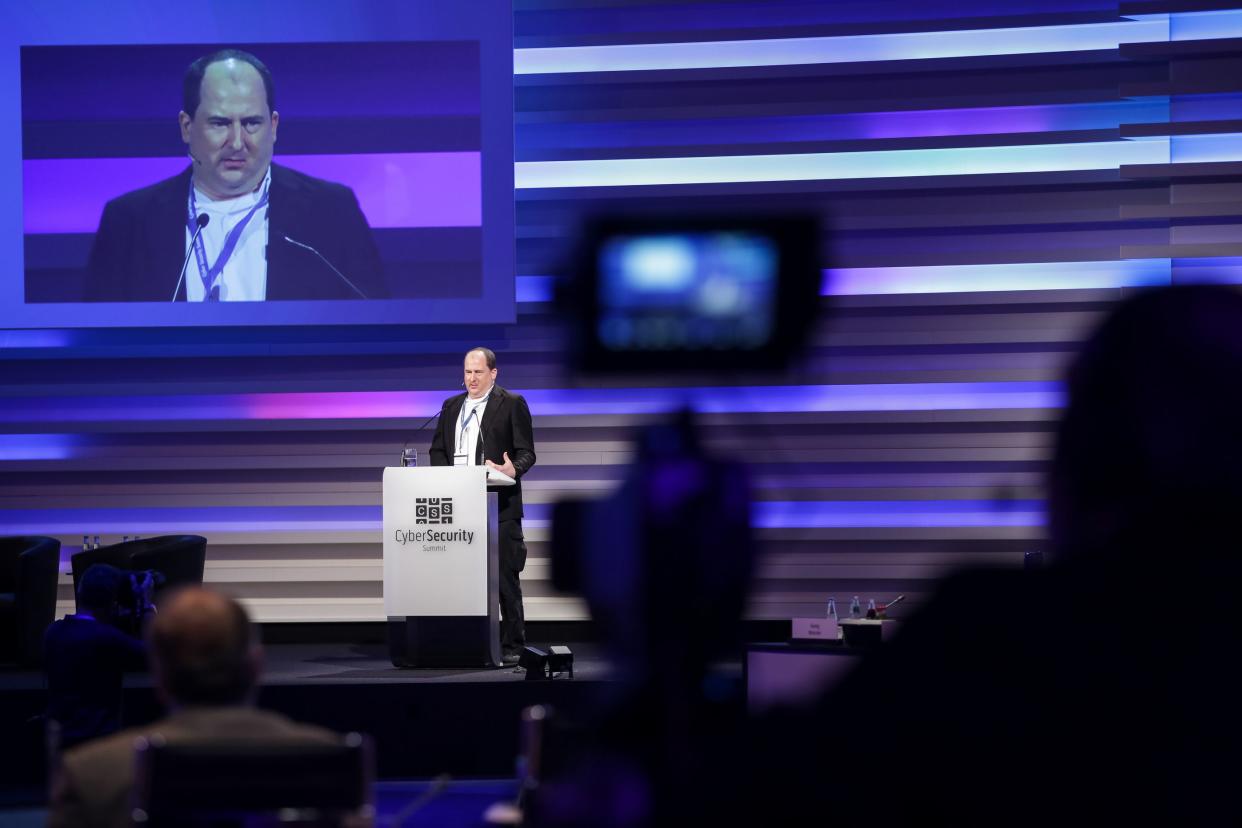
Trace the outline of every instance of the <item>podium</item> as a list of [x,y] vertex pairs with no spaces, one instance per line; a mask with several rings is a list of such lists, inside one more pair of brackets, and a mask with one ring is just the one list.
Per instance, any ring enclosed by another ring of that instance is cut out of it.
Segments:
[[387,618],[390,658],[396,667],[463,667],[500,666],[497,494],[488,485],[513,485],[512,479],[479,466],[443,466],[435,467],[387,467],[383,476],[383,603]]

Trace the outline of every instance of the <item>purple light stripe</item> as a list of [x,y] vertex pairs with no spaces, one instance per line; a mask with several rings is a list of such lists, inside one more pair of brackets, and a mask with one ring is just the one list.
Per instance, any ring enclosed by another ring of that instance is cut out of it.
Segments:
[[[415,227],[473,227],[481,225],[481,158],[479,152],[448,152],[339,155],[303,155],[276,158],[277,162],[306,173],[352,187],[372,228]],[[105,202],[118,195],[175,175],[186,168],[187,158],[152,158],[28,159],[23,161],[24,233],[94,233]]]
[[317,530],[326,531],[376,531],[378,542],[381,525],[381,506],[317,506],[313,507],[210,507],[83,509],[11,510],[2,512],[6,532],[66,534],[158,534],[168,532],[232,532]]
[[1170,259],[1132,259],[1131,260],[1025,263],[859,268],[844,268],[825,271],[821,294],[826,295],[862,295],[1069,289],[1167,286],[1171,282]]
[[[665,413],[687,406],[704,413],[751,413],[1022,409],[1048,409],[1061,407],[1064,393],[1059,382],[983,382],[979,383],[899,383],[850,385],[608,389],[542,389],[523,392],[536,416],[641,415]],[[159,396],[79,399],[51,398],[10,398],[0,414],[0,422],[187,421],[242,420],[371,419],[424,418],[433,414],[450,391],[366,392]]]
[[398,153],[355,155],[305,155],[281,157],[278,162],[313,176],[346,183],[353,188],[372,228],[409,227],[476,227],[482,224],[481,154],[477,152],[441,152],[437,153]]
[[23,160],[22,167],[24,233],[93,233],[97,228],[104,204],[109,200],[125,192],[176,175],[188,165],[188,157],[172,158],[58,159]]
[[[382,525],[382,506],[226,507],[12,510],[1,512],[7,532],[18,534],[150,534],[191,531],[205,533],[304,531],[375,531],[377,543]],[[1044,507],[1042,501],[940,501],[760,501],[752,504],[751,525],[758,529],[874,527],[1039,527],[1044,525]],[[549,504],[530,504],[525,522],[531,528],[546,528],[552,510]]]

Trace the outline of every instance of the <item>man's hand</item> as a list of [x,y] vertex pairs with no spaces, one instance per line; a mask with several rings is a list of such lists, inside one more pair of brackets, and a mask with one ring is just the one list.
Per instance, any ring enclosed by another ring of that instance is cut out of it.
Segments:
[[142,612],[154,611],[153,596],[155,585],[154,578],[151,571],[147,570],[139,587],[139,596]]
[[514,466],[507,453],[504,451],[503,456],[504,461],[503,465],[498,465],[490,460],[485,460],[487,467],[505,474],[516,479],[516,471]]

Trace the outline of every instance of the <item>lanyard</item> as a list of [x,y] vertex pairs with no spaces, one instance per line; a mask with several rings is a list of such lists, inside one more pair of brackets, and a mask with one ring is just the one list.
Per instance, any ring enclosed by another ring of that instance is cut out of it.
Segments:
[[471,418],[474,418],[481,429],[481,420],[478,415],[478,409],[487,402],[490,396],[490,390],[488,394],[476,402],[467,414],[466,409],[466,405],[470,399],[463,401],[463,405],[459,417],[459,433],[457,443],[457,452],[461,453],[465,436]]
[[[217,280],[234,251],[246,226],[258,210],[268,204],[270,183],[264,189],[261,197],[234,228],[228,233],[219,255],[214,265],[209,267],[201,232],[197,236],[194,249],[196,261],[204,288],[204,301],[219,301],[220,286]],[[192,177],[189,190],[187,228],[193,235],[197,227],[197,218],[196,199]]]

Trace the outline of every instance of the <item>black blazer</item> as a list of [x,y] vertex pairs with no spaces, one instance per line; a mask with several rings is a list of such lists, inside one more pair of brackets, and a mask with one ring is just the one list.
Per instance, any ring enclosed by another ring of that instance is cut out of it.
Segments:
[[[370,298],[386,298],[388,294],[379,256],[371,231],[350,188],[272,164],[269,215],[267,300],[353,299],[359,297],[314,254],[284,241],[286,236],[316,248]],[[188,167],[181,174],[107,202],[91,250],[85,300],[113,302],[170,302],[185,255],[186,204],[192,169]],[[197,270],[191,262],[185,278],[197,278]],[[184,282],[177,297],[184,302]]]
[[[515,486],[498,488],[498,517],[500,521],[521,519],[523,510],[520,478],[536,463],[531,413],[524,398],[497,385],[493,388],[480,424],[479,439],[475,447],[475,460],[480,466],[486,450],[486,458],[499,465],[503,463],[503,455],[506,451],[514,466],[518,482]],[[431,464],[435,466],[452,465],[452,452],[457,438],[456,429],[466,395],[464,392],[444,401],[430,450]]]

